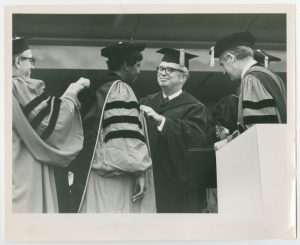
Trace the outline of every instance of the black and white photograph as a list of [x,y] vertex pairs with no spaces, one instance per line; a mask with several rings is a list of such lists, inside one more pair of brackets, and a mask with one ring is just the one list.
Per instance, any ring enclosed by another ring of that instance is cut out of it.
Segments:
[[[295,25],[294,21],[295,6],[291,5],[256,7],[252,5],[226,8],[199,5],[156,9],[137,6],[120,6],[117,10],[113,6],[77,7],[7,7],[5,28],[6,52],[5,77],[13,82],[6,85],[5,96],[10,103],[6,110],[10,116],[11,124],[6,129],[6,138],[11,155],[7,157],[5,183],[10,187],[5,189],[5,235],[10,240],[74,240],[131,240],[250,239],[277,238],[294,239],[296,235],[295,105]],[[42,229],[44,224],[60,224],[35,237],[33,229]],[[75,233],[79,229],[87,230],[85,223],[94,224],[94,228],[80,234]],[[136,235],[132,227],[143,231]],[[66,230],[63,236],[60,226]],[[26,229],[22,224],[30,224]]]

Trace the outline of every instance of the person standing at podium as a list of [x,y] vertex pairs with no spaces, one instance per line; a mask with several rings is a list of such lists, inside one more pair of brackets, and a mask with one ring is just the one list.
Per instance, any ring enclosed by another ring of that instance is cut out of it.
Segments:
[[[219,131],[223,129],[231,134],[237,130],[237,124],[238,104],[239,98],[236,94],[231,94],[223,98],[217,103],[213,109],[210,114],[211,136],[213,142],[217,141],[221,139],[220,132],[216,132],[216,125],[220,126]],[[282,60],[280,58],[270,54],[263,50],[259,49],[254,50],[254,58],[257,62],[257,65],[267,68],[269,67],[270,62],[278,62]]]
[[191,176],[188,160],[188,149],[194,147],[205,147],[207,142],[206,134],[207,126],[207,115],[205,106],[191,95],[181,90],[189,77],[189,60],[198,56],[187,53],[182,49],[178,50],[168,48],[164,48],[156,51],[164,56],[161,63],[157,68],[157,78],[161,91],[147,96],[140,101],[141,109],[147,117],[151,154],[153,165],[157,212],[162,213],[175,213],[194,212],[200,206],[194,198],[197,194],[190,188]]
[[[238,94],[239,98],[238,103],[238,108],[237,123],[238,131],[241,133],[250,127],[255,124],[268,123],[286,123],[287,119],[286,110],[286,92],[284,84],[280,77],[270,70],[258,64],[254,57],[254,52],[252,48],[257,39],[249,32],[237,32],[225,37],[217,42],[210,50],[211,59],[211,63],[213,63],[215,58],[219,58],[219,63],[226,73],[230,76],[231,80],[242,80],[238,89]],[[268,56],[265,56],[265,63],[268,63]]]

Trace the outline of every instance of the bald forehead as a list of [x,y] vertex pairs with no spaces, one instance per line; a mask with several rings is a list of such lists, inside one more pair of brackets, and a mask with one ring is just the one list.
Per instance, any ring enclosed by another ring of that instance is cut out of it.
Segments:
[[23,52],[21,54],[27,57],[32,57],[32,53],[31,49],[28,49]]
[[182,68],[179,64],[175,63],[162,61],[160,64],[160,66],[165,67],[169,67],[181,70]]

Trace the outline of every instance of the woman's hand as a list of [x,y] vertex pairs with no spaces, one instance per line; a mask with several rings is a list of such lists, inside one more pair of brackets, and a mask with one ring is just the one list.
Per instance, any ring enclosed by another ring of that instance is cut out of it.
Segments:
[[135,181],[134,192],[132,199],[133,202],[137,202],[136,201],[143,198],[145,194],[146,190],[145,181],[145,174],[143,173],[137,177]]

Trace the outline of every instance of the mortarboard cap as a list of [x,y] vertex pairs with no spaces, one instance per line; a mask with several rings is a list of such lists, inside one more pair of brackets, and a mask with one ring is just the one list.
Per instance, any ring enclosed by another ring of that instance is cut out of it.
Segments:
[[125,58],[139,53],[144,50],[146,45],[145,44],[141,44],[126,42],[118,42],[118,43],[101,49],[101,55],[108,58],[108,59],[121,58]]
[[156,52],[164,55],[162,61],[179,64],[182,68],[183,67],[189,68],[189,60],[199,56],[185,52],[185,50],[183,49],[177,50],[169,48],[163,48],[159,50]]
[[255,50],[254,51],[254,58],[258,63],[259,64],[264,65],[264,67],[268,68],[269,62],[274,61],[281,61],[281,59],[280,58],[269,54],[264,51],[263,51],[259,49]]
[[26,37],[18,38],[18,37],[13,39],[13,55],[19,54],[25,51],[26,50],[30,49],[29,44],[28,46],[27,39],[30,37]]
[[[256,39],[250,32],[246,31],[247,32],[237,32],[227,36],[223,38],[216,42],[216,43],[211,49],[209,52],[210,56],[211,54],[211,59],[218,58],[224,51],[233,47],[239,46],[243,46],[252,47],[256,41]],[[212,60],[211,63],[213,63]]]

